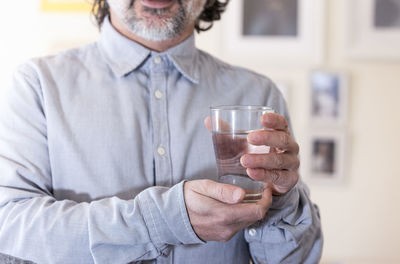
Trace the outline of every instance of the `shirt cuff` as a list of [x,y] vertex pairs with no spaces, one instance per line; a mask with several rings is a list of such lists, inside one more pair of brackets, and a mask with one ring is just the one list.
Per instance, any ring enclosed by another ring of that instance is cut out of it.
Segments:
[[195,233],[191,225],[184,200],[183,187],[184,182],[183,181],[170,188],[164,187],[152,187],[139,194],[139,204],[151,238],[156,247],[160,249],[165,248],[165,245],[194,244],[200,244],[204,243]]
[[290,205],[295,204],[298,202],[299,198],[299,191],[298,193],[299,184],[296,184],[290,191],[282,195],[277,196],[273,196],[272,203],[270,207],[270,209],[282,209],[289,206]]

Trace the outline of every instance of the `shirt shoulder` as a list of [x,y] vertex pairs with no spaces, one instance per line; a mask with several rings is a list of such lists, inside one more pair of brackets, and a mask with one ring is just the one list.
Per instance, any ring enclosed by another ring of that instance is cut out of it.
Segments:
[[198,54],[199,61],[199,65],[206,64],[209,69],[213,71],[213,74],[223,77],[228,77],[236,79],[236,78],[240,78],[243,80],[249,80],[261,83],[268,86],[275,86],[274,82],[268,77],[247,68],[242,67],[230,64],[202,50],[198,50],[199,56]]
[[289,119],[289,115],[287,109],[285,99],[275,83],[268,77],[249,69],[243,67],[232,65],[223,61],[204,51],[199,50],[198,55],[198,62],[202,76],[202,80],[206,80],[210,86],[216,86],[218,90],[222,90],[228,93],[235,93],[246,99],[240,103],[247,104],[261,104],[272,107],[277,112]]
[[88,71],[94,67],[100,65],[103,59],[99,50],[96,41],[82,46],[58,52],[52,55],[50,55],[32,58],[28,60],[24,63],[17,67],[16,72],[24,75],[28,77],[34,75],[38,78],[48,77],[56,75],[58,77],[63,76],[67,76],[72,73],[81,72],[86,70]]

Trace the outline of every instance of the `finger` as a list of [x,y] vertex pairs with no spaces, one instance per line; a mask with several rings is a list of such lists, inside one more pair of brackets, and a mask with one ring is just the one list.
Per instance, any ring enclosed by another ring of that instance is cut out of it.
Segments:
[[296,170],[300,167],[300,162],[297,155],[285,153],[270,153],[266,154],[245,154],[240,158],[240,162],[243,167],[248,168],[262,168],[266,169],[287,170]]
[[274,113],[268,113],[261,116],[261,122],[263,126],[264,127],[268,129],[281,130],[289,133],[288,123],[286,119],[286,118],[281,115]]
[[211,131],[211,119],[208,115],[204,120],[204,124],[206,128],[210,133]]
[[256,204],[258,206],[259,206],[267,211],[269,208],[272,202],[272,192],[271,188],[268,187],[264,189],[262,197]]
[[[217,119],[217,117],[215,117],[214,120],[214,126],[215,130],[220,132],[225,131],[231,131],[231,126],[225,121],[221,119]],[[204,120],[204,124],[205,126],[209,132],[212,132],[212,120],[210,116],[207,116]]]
[[[214,116],[212,120],[210,117],[208,117],[206,118],[205,122],[207,119],[208,118],[210,120],[209,123],[210,131],[227,132],[232,131],[232,129],[228,122],[227,122],[224,120],[220,119],[216,116]],[[206,126],[207,128],[207,125]]]
[[210,180],[199,180],[198,183],[191,185],[191,189],[196,192],[200,194],[214,199],[222,202],[232,204],[241,202],[244,199],[245,193],[244,189],[240,188],[240,187],[228,184],[224,184],[220,183]]
[[272,202],[272,192],[271,188],[265,188],[262,196],[260,200],[256,203],[243,203],[231,206],[232,212],[231,217],[238,222],[244,223],[244,227],[245,227],[263,219],[270,206]]
[[249,133],[247,139],[250,144],[255,145],[264,145],[277,148],[284,151],[293,153],[298,154],[299,150],[299,146],[293,139],[289,134],[283,131],[269,130],[259,130]]
[[272,185],[274,190],[274,194],[281,194],[285,193],[293,187],[297,183],[299,176],[297,171],[277,170],[253,169],[247,169],[247,173],[252,180],[260,181],[264,182],[267,186]]

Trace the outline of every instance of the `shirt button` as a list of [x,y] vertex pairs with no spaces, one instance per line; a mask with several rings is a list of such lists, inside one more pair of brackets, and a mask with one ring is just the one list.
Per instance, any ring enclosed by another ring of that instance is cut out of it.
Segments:
[[153,61],[155,62],[153,63],[160,64],[162,60],[160,56],[156,56],[157,57],[154,57]]
[[255,236],[257,232],[256,229],[252,228],[250,230],[249,228],[249,232],[248,230],[250,236]]
[[165,155],[166,152],[164,148],[162,147],[158,147],[157,151],[160,156],[161,154],[161,156]]
[[156,90],[155,92],[155,96],[157,99],[161,99],[163,97],[163,93],[159,90]]

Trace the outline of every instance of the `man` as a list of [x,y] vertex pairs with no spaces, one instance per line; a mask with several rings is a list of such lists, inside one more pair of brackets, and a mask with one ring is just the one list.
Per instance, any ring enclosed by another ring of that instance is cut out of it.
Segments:
[[[195,48],[193,31],[203,29],[200,20],[211,22],[218,18],[225,5],[218,1],[194,0],[98,0],[94,5],[102,28],[100,40],[96,43],[48,57],[33,60],[20,67],[2,106],[0,121],[0,252],[39,263],[249,263],[250,258],[256,263],[315,263],[319,260],[322,242],[318,210],[309,200],[307,188],[298,179],[298,146],[289,133],[288,116],[282,97],[270,80],[247,70],[230,66]],[[244,190],[239,187],[217,183],[215,161],[210,134],[204,126],[209,127],[209,105],[246,104],[272,106],[279,114],[266,114],[260,121],[268,129],[250,134],[248,139],[251,143],[272,146],[276,151],[263,155],[243,155],[241,162],[253,179],[263,181],[266,187],[261,200],[253,204],[243,204]]]

